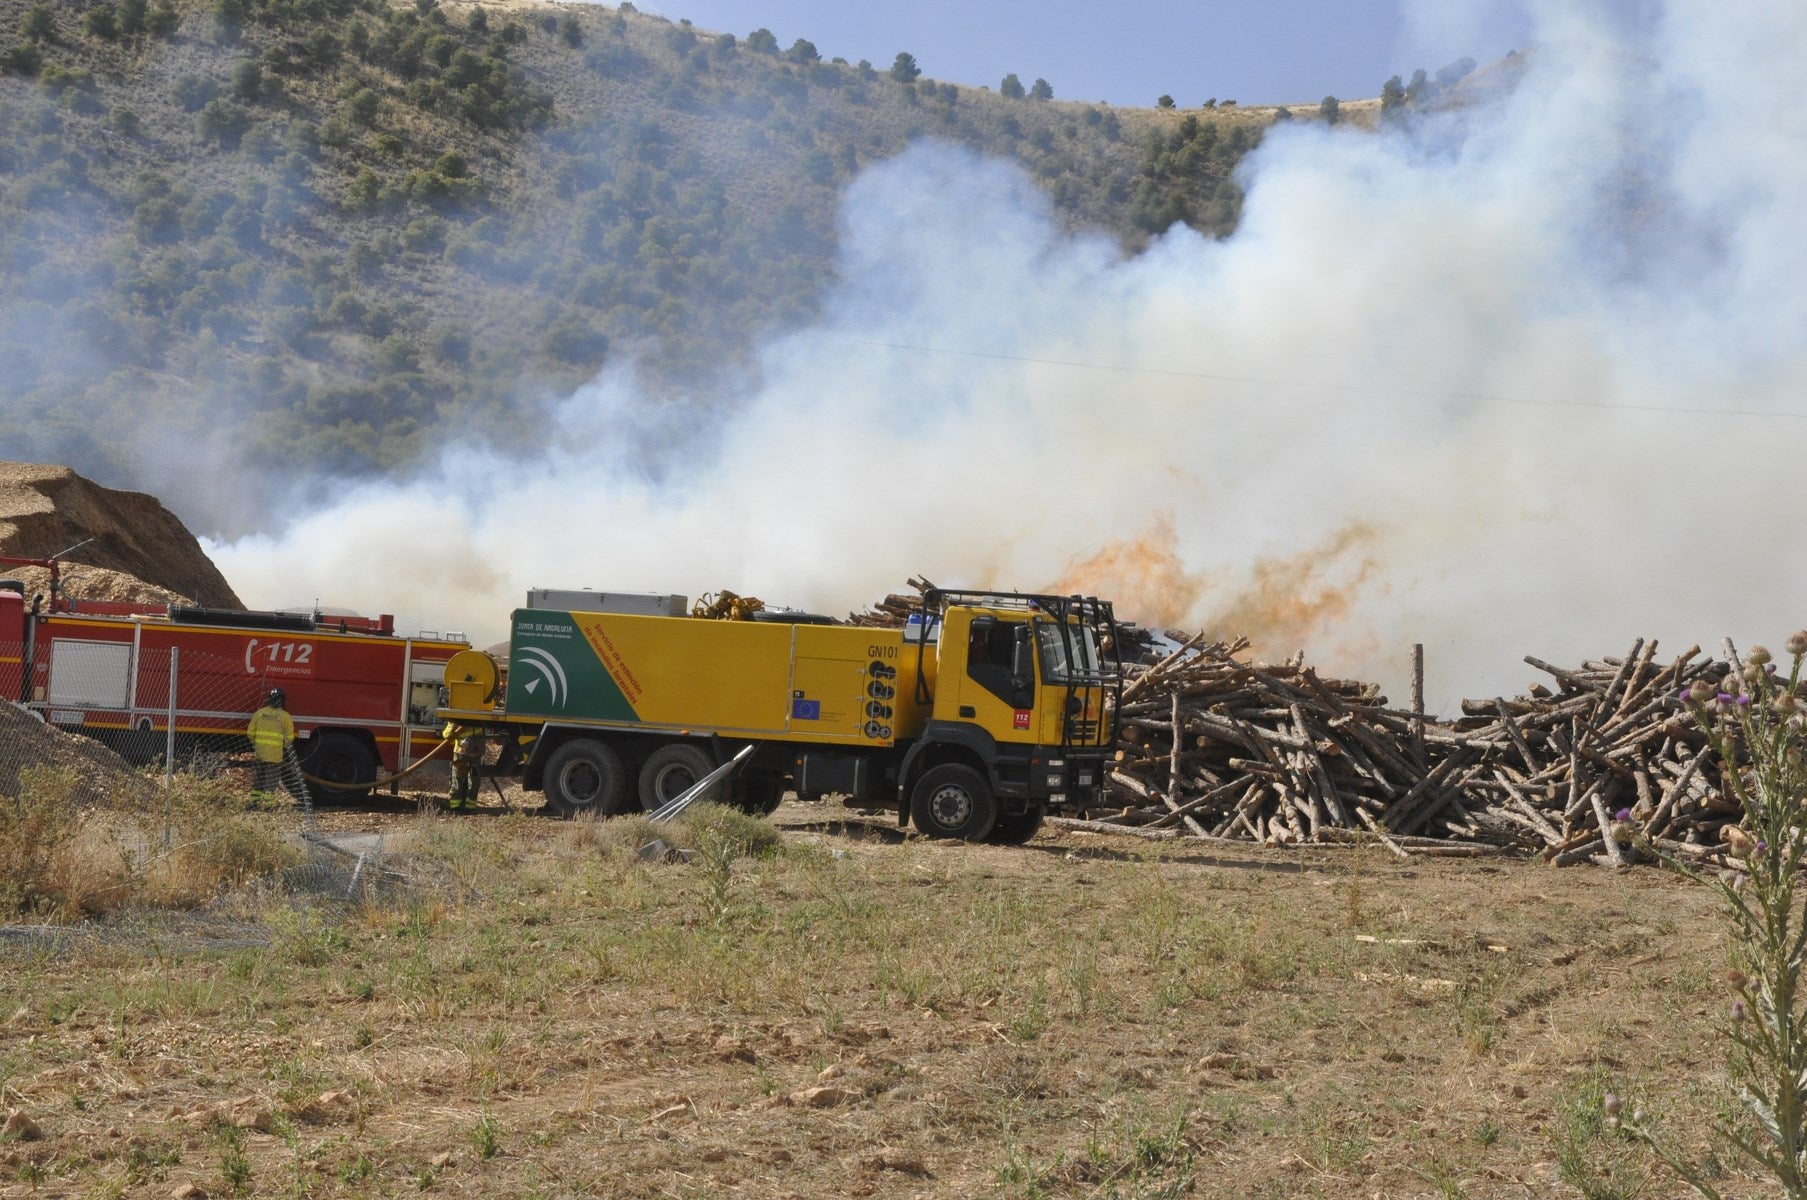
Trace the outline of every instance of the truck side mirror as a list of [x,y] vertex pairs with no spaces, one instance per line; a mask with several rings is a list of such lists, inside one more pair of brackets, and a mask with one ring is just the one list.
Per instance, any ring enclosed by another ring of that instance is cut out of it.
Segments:
[[1033,642],[1029,626],[1025,624],[1016,627],[1012,664],[1013,681],[1019,686],[1030,686],[1034,680]]

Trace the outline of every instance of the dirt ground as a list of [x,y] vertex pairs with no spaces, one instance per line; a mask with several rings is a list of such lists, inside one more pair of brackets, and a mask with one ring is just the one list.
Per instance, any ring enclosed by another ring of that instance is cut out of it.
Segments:
[[1728,1005],[1719,921],[1708,889],[1653,870],[1551,869],[1504,861],[1395,861],[1375,851],[1158,847],[1106,834],[1045,834],[1023,848],[957,845],[904,836],[889,819],[792,802],[773,816],[784,845],[767,858],[707,849],[689,862],[640,862],[640,830],[502,810],[468,817],[419,816],[415,797],[321,814],[323,826],[388,832],[387,843],[440,864],[456,885],[344,911],[259,901],[247,909],[269,945],[195,954],[97,943],[55,953],[0,944],[0,1105],[26,1112],[44,1137],[0,1145],[0,1196],[874,1196],[1666,1196],[1684,1193],[1601,1119],[1601,1093],[1617,1091],[1699,1157],[1721,1096],[1723,1050],[1715,1024]]

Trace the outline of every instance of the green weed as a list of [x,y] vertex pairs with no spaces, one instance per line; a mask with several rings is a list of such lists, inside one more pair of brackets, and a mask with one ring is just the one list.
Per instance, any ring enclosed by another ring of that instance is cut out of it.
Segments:
[[265,918],[272,935],[271,955],[281,960],[303,966],[322,966],[350,947],[350,941],[344,930],[312,909],[276,909]]
[[366,1153],[360,1152],[355,1158],[342,1164],[338,1173],[340,1180],[346,1184],[355,1185],[371,1178],[376,1174],[376,1164]]
[[222,1122],[215,1125],[215,1138],[219,1146],[220,1160],[220,1171],[224,1189],[230,1195],[251,1195],[253,1177],[252,1165],[245,1149],[245,1136],[243,1130],[236,1126]]
[[1556,1149],[1559,1178],[1582,1193],[1585,1200],[1629,1200],[1643,1193],[1651,1178],[1649,1171],[1637,1167],[1639,1156],[1634,1154],[1634,1141],[1604,1109],[1609,1090],[1607,1077],[1597,1072],[1571,1085],[1557,1100]]
[[470,1139],[474,1151],[480,1160],[486,1161],[496,1158],[501,1152],[500,1132],[499,1127],[493,1116],[486,1112],[478,1121],[471,1132]]

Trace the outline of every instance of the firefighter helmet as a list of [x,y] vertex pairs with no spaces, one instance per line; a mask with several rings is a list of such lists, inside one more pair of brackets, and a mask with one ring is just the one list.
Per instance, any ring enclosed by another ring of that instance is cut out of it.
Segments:
[[278,707],[283,707],[286,702],[286,694],[283,689],[277,688],[273,688],[267,693],[266,702],[269,706]]

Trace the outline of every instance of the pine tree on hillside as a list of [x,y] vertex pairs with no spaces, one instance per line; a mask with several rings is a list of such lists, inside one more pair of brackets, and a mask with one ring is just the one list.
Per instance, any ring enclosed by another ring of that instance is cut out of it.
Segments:
[[1396,74],[1385,81],[1381,90],[1381,113],[1383,120],[1395,120],[1402,116],[1407,102],[1407,92],[1401,77]]

